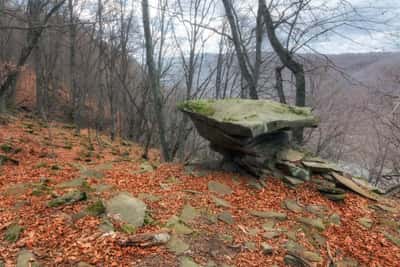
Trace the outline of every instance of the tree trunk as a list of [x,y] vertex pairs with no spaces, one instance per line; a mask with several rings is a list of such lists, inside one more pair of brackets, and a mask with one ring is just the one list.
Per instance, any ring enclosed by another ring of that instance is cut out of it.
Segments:
[[277,91],[278,96],[280,101],[280,103],[287,104],[283,88],[283,84],[282,71],[284,67],[279,67],[275,68],[275,74],[276,82],[275,87]]
[[151,32],[150,27],[149,9],[148,4],[148,0],[142,0],[142,15],[144,31],[145,36],[146,56],[146,60],[148,71],[148,77],[150,85],[151,90],[153,95],[153,102],[156,119],[156,124],[157,122],[162,155],[165,161],[172,161],[169,152],[168,144],[166,140],[166,130],[164,116],[162,110],[163,103],[162,98],[160,87],[160,83],[159,74],[155,67],[153,55],[153,45]]
[[[241,73],[246,83],[246,87],[248,87],[249,91],[250,98],[254,99],[258,99],[257,86],[253,76],[249,70],[242,47],[242,43],[241,39],[239,35],[238,28],[234,17],[232,4],[231,0],[222,0],[224,5],[225,11],[230,27],[233,41]],[[241,95],[244,96],[244,92],[242,92]]]
[[[262,9],[264,16],[264,21],[266,26],[268,38],[270,42],[272,47],[285,67],[286,67],[295,75],[296,85],[296,106],[304,107],[306,102],[305,87],[305,77],[303,65],[295,60],[293,55],[283,46],[277,37],[275,30],[276,30],[275,26],[272,20],[272,17],[265,3],[265,0],[259,0],[259,5]],[[298,128],[293,131],[293,137],[295,142],[299,144],[303,142],[303,128]]]

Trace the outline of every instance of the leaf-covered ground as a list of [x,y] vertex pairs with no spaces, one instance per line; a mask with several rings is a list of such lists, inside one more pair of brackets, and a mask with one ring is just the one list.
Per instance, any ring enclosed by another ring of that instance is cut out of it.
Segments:
[[[341,266],[393,266],[399,266],[400,262],[400,216],[398,209],[367,200],[350,192],[344,202],[338,203],[327,200],[309,183],[292,190],[277,178],[267,177],[262,184],[233,173],[207,171],[186,167],[180,164],[160,164],[157,151],[151,151],[149,161],[141,160],[141,147],[121,140],[113,142],[103,136],[96,137],[94,132],[83,131],[80,136],[75,135],[73,129],[67,125],[53,123],[49,125],[21,116],[0,127],[0,154],[19,161],[19,166],[4,160],[0,170],[0,265],[15,266],[18,256],[27,251],[31,252],[30,257],[43,266],[274,266],[284,266],[285,255],[291,250],[301,254],[314,266],[325,266],[329,261]],[[129,228],[116,218],[101,214],[88,214],[87,208],[100,201],[104,202],[119,192],[128,192],[146,203],[148,212],[144,226],[136,229]],[[116,239],[127,232],[151,233],[166,228],[170,228],[172,239],[166,245],[143,248],[120,246]],[[76,191],[85,192],[88,199],[50,208],[48,202],[66,193]]]

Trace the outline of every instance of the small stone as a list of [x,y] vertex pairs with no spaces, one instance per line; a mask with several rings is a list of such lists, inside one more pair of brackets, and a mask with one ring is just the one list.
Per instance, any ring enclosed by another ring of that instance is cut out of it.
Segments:
[[188,227],[180,221],[179,217],[178,217],[174,215],[167,221],[166,227],[173,229],[176,234],[180,234],[187,235],[193,233],[193,231],[192,229]]
[[335,201],[342,201],[346,198],[346,194],[323,194],[324,196],[330,200]]
[[273,239],[279,237],[281,233],[278,231],[266,231],[268,232],[264,233],[263,237],[268,240]]
[[358,221],[363,227],[369,229],[371,228],[373,224],[373,220],[369,218],[365,217],[361,217],[363,218],[359,218]]
[[79,262],[77,265],[77,267],[92,267],[94,266],[85,262]]
[[300,253],[302,254],[301,255],[306,259],[311,262],[322,262],[323,258],[317,253],[310,251],[304,251]]
[[251,228],[253,229],[248,229],[248,231],[247,231],[250,236],[257,236],[260,231],[260,229],[256,228]]
[[54,199],[48,202],[48,206],[51,207],[59,207],[59,206],[72,204],[76,202],[83,201],[87,199],[87,196],[85,192],[76,191],[72,191]]
[[307,207],[306,205],[306,210],[309,212],[319,216],[321,216],[325,215],[325,214],[328,210],[329,209],[325,206],[321,205],[308,205]]
[[264,224],[263,225],[263,229],[266,231],[270,231],[274,230],[274,228],[276,224],[276,222],[272,220],[266,220]]
[[298,221],[308,226],[310,226],[322,231],[325,230],[325,226],[322,220],[323,219],[318,218],[314,219],[315,218],[301,217],[297,219],[299,220]]
[[251,251],[254,251],[256,248],[256,244],[253,242],[245,242],[245,248]]
[[287,219],[287,215],[284,213],[269,211],[250,211],[250,214],[257,217],[268,219],[286,220]]
[[214,181],[210,181],[208,184],[208,190],[215,193],[222,195],[228,195],[232,193],[233,192],[231,188],[228,186],[224,184]]
[[234,219],[230,212],[224,211],[226,212],[223,212],[219,214],[218,215],[218,219],[230,225],[232,225],[234,223]]
[[16,242],[19,238],[21,233],[22,233],[23,229],[23,227],[19,226],[20,225],[14,223],[9,226],[8,227],[5,233],[5,240],[11,243],[12,243]]
[[338,225],[340,225],[341,221],[341,218],[339,214],[335,213],[333,214],[329,217],[329,221],[333,224]]
[[296,200],[290,199],[288,199],[284,201],[284,203],[287,209],[291,210],[292,212],[299,213],[303,211],[303,208],[298,205]]
[[38,267],[40,266],[36,259],[35,255],[30,251],[24,249],[20,251],[17,256],[17,260],[16,267]]
[[221,207],[230,208],[231,206],[231,204],[227,201],[223,199],[213,196],[212,197],[212,198],[215,203],[217,207]]
[[261,243],[262,250],[263,254],[267,255],[271,255],[273,252],[273,247],[266,243]]

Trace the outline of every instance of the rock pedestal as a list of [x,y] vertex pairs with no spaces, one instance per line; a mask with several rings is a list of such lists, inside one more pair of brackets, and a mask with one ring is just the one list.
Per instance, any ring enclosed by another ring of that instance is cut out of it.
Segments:
[[188,101],[181,104],[178,108],[190,117],[201,136],[210,141],[210,147],[221,154],[227,159],[233,161],[254,175],[261,176],[269,162],[274,161],[279,151],[290,146],[287,131],[299,127],[316,127],[318,122],[316,117],[312,115],[311,110],[307,108],[294,107],[267,100],[229,99],[225,100],[204,100]]

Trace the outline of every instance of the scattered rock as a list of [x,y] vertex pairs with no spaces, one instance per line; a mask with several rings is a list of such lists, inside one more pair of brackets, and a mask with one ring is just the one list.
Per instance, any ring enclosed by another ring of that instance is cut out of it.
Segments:
[[277,223],[273,220],[266,220],[264,224],[263,225],[263,229],[266,231],[270,231],[274,230],[274,228],[276,224]]
[[215,203],[217,207],[221,207],[230,208],[231,206],[231,204],[227,201],[223,199],[213,196],[212,197],[212,198]]
[[261,246],[263,254],[267,255],[271,255],[273,252],[273,247],[267,243],[261,243]]
[[359,218],[358,221],[363,227],[369,229],[371,228],[373,224],[373,220],[369,218],[365,217],[361,217],[363,218]]
[[226,211],[223,212],[219,214],[218,214],[217,218],[222,221],[230,225],[232,225],[234,223],[234,219],[231,213]]
[[19,238],[21,233],[22,233],[23,229],[23,227],[22,227],[17,224],[14,223],[9,226],[8,227],[5,233],[5,240],[11,243],[12,243],[16,242]]
[[325,226],[322,220],[323,219],[317,218],[301,217],[297,219],[299,220],[298,221],[308,226],[310,226],[322,231],[325,230]]
[[279,237],[281,233],[278,231],[274,230],[272,231],[268,231],[263,234],[263,237],[268,240],[273,239]]
[[59,207],[59,206],[72,204],[79,201],[83,201],[87,199],[87,196],[85,192],[76,191],[72,191],[56,198],[48,202],[48,206],[51,207]]
[[324,196],[330,200],[335,201],[342,201],[346,198],[346,194],[323,194]]
[[37,261],[35,255],[30,251],[24,249],[20,251],[17,256],[17,260],[16,267],[39,267],[40,265]]
[[208,183],[208,187],[209,191],[222,195],[228,195],[232,193],[233,192],[231,188],[228,186],[224,184],[215,181],[211,181]]
[[181,222],[180,218],[174,215],[167,221],[166,226],[167,227],[174,230],[173,231],[177,234],[181,234],[186,235],[193,233],[193,230]]
[[250,211],[250,214],[257,217],[268,219],[286,220],[287,219],[287,215],[284,213],[277,212],[271,211]]
[[200,212],[195,208],[190,205],[185,205],[183,208],[183,209],[180,216],[180,220],[186,223],[190,223],[193,220],[200,215]]
[[293,186],[297,186],[303,184],[304,182],[303,180],[288,176],[283,176],[282,178],[284,182],[288,184],[289,185]]
[[146,212],[146,205],[139,199],[133,197],[128,193],[120,193],[109,200],[105,203],[107,213],[112,216],[117,218],[136,227],[141,227],[144,223]]
[[185,243],[182,239],[178,238],[176,235],[172,235],[172,236],[168,243],[167,242],[167,247],[169,251],[177,255],[179,255],[183,253],[189,249],[189,245]]
[[340,225],[341,221],[341,218],[339,214],[335,213],[333,214],[329,217],[330,224],[331,223],[336,225]]
[[340,175],[337,173],[333,172],[332,174],[337,181],[348,188],[357,193],[365,197],[366,198],[373,200],[378,200],[378,199],[377,195],[374,194],[366,189],[363,188],[350,179]]
[[303,210],[303,208],[302,207],[298,205],[297,201],[292,199],[288,199],[284,201],[284,206],[285,204],[286,208],[293,212],[298,213],[302,212]]
[[257,250],[256,249],[256,244],[253,242],[245,242],[245,248],[251,251]]
[[325,215],[329,210],[326,206],[320,205],[307,205],[306,208],[307,211],[316,215],[321,216]]

